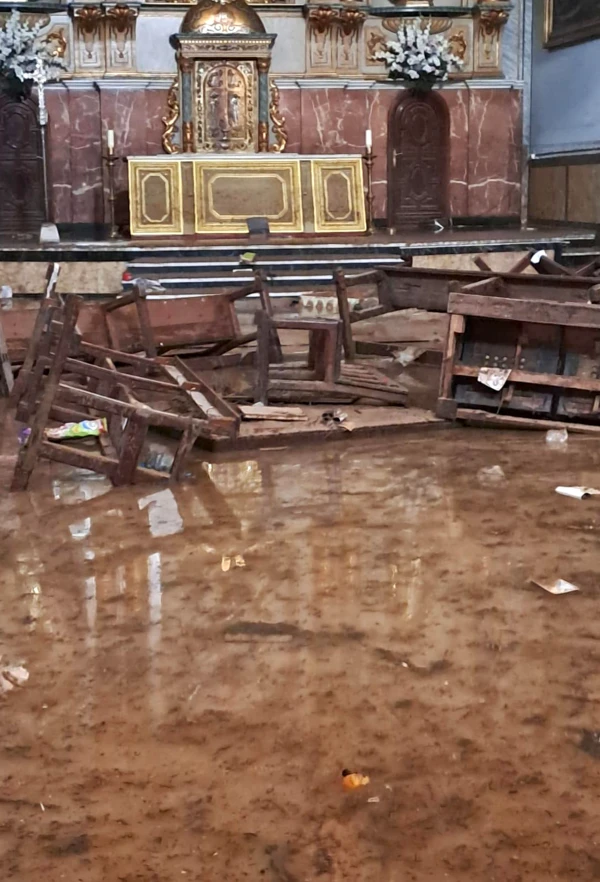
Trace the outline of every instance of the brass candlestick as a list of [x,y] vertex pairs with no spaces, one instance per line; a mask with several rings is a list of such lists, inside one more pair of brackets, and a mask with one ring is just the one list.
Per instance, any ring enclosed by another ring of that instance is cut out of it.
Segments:
[[373,172],[374,156],[371,147],[366,147],[363,156],[363,160],[365,164],[366,171],[365,196],[366,230],[366,235],[372,235],[374,231],[373,194]]
[[107,165],[108,175],[108,195],[109,213],[110,229],[109,236],[114,239],[118,237],[118,231],[115,218],[115,203],[116,199],[115,190],[115,164],[119,161],[119,157],[114,152],[113,148],[109,147],[104,158]]

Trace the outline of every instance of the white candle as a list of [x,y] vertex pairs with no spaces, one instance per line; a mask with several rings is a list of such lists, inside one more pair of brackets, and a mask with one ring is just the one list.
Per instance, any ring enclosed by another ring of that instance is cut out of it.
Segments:
[[113,152],[115,145],[115,135],[114,130],[108,128],[106,138],[107,148],[109,152]]
[[367,129],[365,133],[365,143],[366,149],[369,153],[370,152],[372,148],[372,131],[371,129]]

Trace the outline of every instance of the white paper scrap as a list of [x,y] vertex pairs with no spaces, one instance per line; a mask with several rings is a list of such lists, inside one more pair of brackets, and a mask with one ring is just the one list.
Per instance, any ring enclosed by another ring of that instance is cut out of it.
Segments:
[[479,382],[497,392],[503,388],[509,378],[511,371],[510,369],[503,369],[484,367],[479,370],[478,377]]
[[600,495],[600,490],[581,486],[557,486],[555,492],[561,495],[579,499],[586,499],[592,496]]
[[558,579],[552,583],[539,581],[531,578],[532,583],[542,588],[549,593],[556,595],[565,594],[580,590],[577,586],[563,579]]

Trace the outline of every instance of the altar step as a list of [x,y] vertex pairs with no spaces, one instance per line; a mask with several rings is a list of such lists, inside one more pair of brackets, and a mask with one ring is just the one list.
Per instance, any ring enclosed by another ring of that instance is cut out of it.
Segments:
[[[396,265],[401,262],[400,249],[396,247],[383,249],[388,254],[378,251],[353,249],[350,256],[342,252],[317,253],[309,257],[302,250],[302,256],[286,254],[279,250],[274,255],[251,252],[257,255],[251,263],[240,261],[240,250],[233,256],[218,257],[213,254],[209,258],[165,260],[158,258],[135,260],[128,264],[128,273],[132,278],[141,277],[155,280],[168,291],[178,295],[198,293],[199,289],[220,289],[240,286],[252,281],[255,270],[260,269],[267,277],[270,289],[277,294],[310,290],[316,286],[331,285],[333,272],[337,267],[342,267],[348,272],[353,273]],[[131,287],[132,281],[124,281],[124,287]]]

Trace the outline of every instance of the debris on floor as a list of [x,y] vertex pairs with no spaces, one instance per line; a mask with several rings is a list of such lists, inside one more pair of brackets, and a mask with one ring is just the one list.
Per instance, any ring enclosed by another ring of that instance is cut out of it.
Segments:
[[29,680],[29,673],[26,668],[20,665],[2,667],[0,664],[0,694],[10,691],[16,687],[22,686]]
[[347,769],[342,770],[342,785],[345,791],[350,791],[367,785],[371,782],[369,777],[358,773],[352,773]]
[[549,593],[556,595],[565,594],[581,590],[577,586],[563,579],[558,579],[553,582],[544,581],[535,579],[531,579],[532,583],[542,588]]
[[600,490],[581,486],[557,486],[555,492],[561,495],[581,500],[591,498],[589,497],[600,495]]

